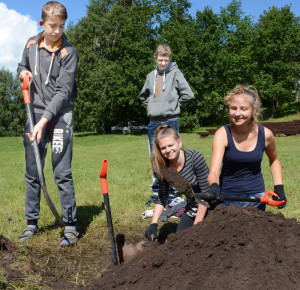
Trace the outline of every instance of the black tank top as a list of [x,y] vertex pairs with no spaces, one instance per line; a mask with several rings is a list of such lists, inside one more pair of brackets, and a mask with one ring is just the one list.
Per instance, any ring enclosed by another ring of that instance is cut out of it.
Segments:
[[263,176],[261,170],[261,163],[265,147],[265,134],[264,127],[260,125],[258,127],[258,135],[256,147],[253,151],[247,152],[241,151],[236,148],[229,125],[225,125],[224,127],[227,133],[228,145],[225,149],[223,160],[223,166],[221,171],[220,180],[221,194],[226,195],[243,195],[247,196],[253,194],[264,192],[265,188]]

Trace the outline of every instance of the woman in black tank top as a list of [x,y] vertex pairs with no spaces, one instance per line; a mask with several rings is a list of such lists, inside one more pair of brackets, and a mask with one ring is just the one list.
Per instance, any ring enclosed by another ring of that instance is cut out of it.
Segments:
[[[216,131],[213,141],[213,148],[211,162],[211,169],[208,178],[208,182],[210,186],[210,192],[216,195],[218,201],[222,202],[222,196],[238,195],[243,197],[254,197],[264,195],[265,187],[263,177],[261,170],[261,163],[264,151],[268,157],[274,185],[274,192],[278,194],[280,200],[286,200],[283,183],[281,163],[278,158],[275,143],[275,138],[272,132],[268,129],[258,124],[258,118],[261,102],[256,90],[252,87],[238,86],[225,97],[225,101],[229,108],[229,115],[231,123],[222,127]],[[263,210],[265,209],[265,205],[259,204],[253,204]],[[237,203],[242,206],[246,206],[250,203],[242,202]],[[229,206],[229,201],[224,204]],[[283,208],[285,204],[277,208]]]

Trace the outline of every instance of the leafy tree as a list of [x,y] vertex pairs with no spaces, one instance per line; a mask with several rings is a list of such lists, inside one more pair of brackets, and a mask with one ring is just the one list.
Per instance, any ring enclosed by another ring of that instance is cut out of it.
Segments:
[[299,64],[300,62],[300,18],[295,16],[290,10],[290,6],[286,6],[280,9],[273,6],[268,11],[264,11],[255,27],[254,39],[252,49],[252,57],[255,61],[257,65],[257,70],[255,74],[255,84],[259,89],[263,102],[264,106],[272,106],[274,117],[278,103],[290,102],[295,100],[295,95],[299,84],[300,76]]
[[20,83],[18,77],[14,78],[12,73],[11,73],[3,67],[0,71],[0,136],[13,136],[20,135],[24,126],[26,118],[26,113],[23,102],[21,88]]
[[113,123],[130,119],[143,120],[145,111],[138,97],[152,62],[149,57],[153,55],[151,47],[153,47],[151,35],[153,10],[148,1],[99,1],[91,0],[88,9],[87,17],[83,18],[77,25],[69,28],[68,35],[71,41],[75,44],[80,56],[78,79],[78,95],[76,107],[76,127],[80,130],[95,130],[99,132],[106,131]]
[[299,90],[299,20],[290,11],[288,6],[281,9],[273,8],[260,17],[259,21],[256,25],[241,9],[241,1],[234,0],[221,10],[219,14],[213,12],[208,6],[202,11],[198,11],[195,19],[187,12],[191,5],[188,0],[90,0],[87,16],[81,19],[78,24],[69,27],[67,32],[70,42],[76,46],[80,57],[78,75],[78,95],[75,108],[75,130],[80,131],[91,131],[106,132],[113,123],[130,120],[147,121],[146,112],[138,97],[147,75],[155,66],[152,54],[159,43],[169,43],[173,52],[173,60],[177,62],[195,94],[196,99],[184,106],[180,119],[181,126],[190,128],[202,124],[219,124],[225,122],[226,113],[223,103],[223,96],[238,84],[256,85],[265,105],[273,105],[279,101],[290,101]]
[[195,63],[192,71],[191,82],[193,87],[197,92],[197,105],[196,113],[201,123],[224,123],[224,112],[223,99],[227,92],[239,84],[252,83],[252,72],[253,64],[249,52],[249,47],[252,37],[252,29],[253,25],[250,18],[243,13],[241,9],[241,1],[233,0],[226,8],[222,8],[220,14],[213,13],[212,8],[206,7],[202,12],[198,11],[196,15],[196,31],[195,33],[197,40],[195,48]]

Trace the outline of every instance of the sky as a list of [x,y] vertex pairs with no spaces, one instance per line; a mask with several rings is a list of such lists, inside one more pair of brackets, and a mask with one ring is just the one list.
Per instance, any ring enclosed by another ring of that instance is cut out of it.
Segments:
[[[23,50],[28,38],[38,33],[41,29],[39,25],[39,21],[41,17],[41,7],[48,1],[36,0],[0,0],[0,68],[4,67],[15,74],[18,63],[21,59]],[[258,19],[259,15],[273,6],[280,8],[286,5],[291,5],[291,10],[296,16],[300,16],[300,0],[242,0],[242,10],[247,15],[252,15],[254,21]],[[70,23],[76,24],[78,20],[85,16],[87,10],[86,5],[89,4],[89,0],[61,0],[60,2],[67,8],[68,16],[66,26]],[[202,11],[206,6],[210,6],[215,13],[220,13],[220,7],[226,7],[232,0],[188,0],[192,5],[190,12],[191,16],[195,16],[197,10]]]

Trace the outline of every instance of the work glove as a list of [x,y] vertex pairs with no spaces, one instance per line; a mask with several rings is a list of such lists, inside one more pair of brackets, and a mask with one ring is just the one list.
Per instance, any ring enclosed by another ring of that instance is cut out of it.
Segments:
[[225,202],[225,201],[220,192],[220,187],[217,183],[213,183],[210,188],[208,192],[209,194],[214,196],[215,198],[216,199],[210,202],[212,203],[210,204],[215,205]]
[[156,241],[158,237],[157,233],[157,229],[158,225],[157,223],[154,223],[150,225],[147,229],[145,233],[145,237],[150,241]]
[[273,200],[280,201],[284,200],[286,202],[282,205],[278,206],[278,209],[283,209],[286,205],[287,201],[284,190],[284,185],[275,185],[274,187],[274,191],[279,197],[279,198],[275,196],[272,196]]

